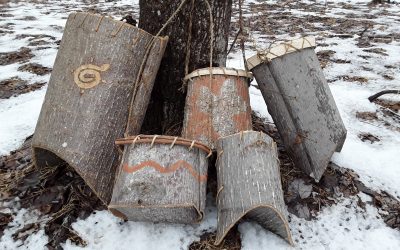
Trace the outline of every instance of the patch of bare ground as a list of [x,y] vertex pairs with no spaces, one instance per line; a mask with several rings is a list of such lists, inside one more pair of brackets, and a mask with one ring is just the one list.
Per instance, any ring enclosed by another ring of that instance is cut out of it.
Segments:
[[237,230],[231,230],[227,235],[226,237],[219,246],[215,246],[214,243],[216,239],[216,232],[212,232],[212,233],[209,232],[205,233],[201,236],[199,241],[195,241],[189,246],[189,250],[240,250],[241,248],[240,236]]
[[43,82],[39,82],[32,84],[28,84],[28,82],[19,78],[20,77],[13,77],[11,78],[6,80],[0,81],[0,99],[7,99],[13,96],[13,97],[26,93],[39,89],[45,85],[45,83]]
[[26,62],[34,56],[31,51],[31,49],[24,47],[21,48],[21,49],[17,51],[4,53],[0,53],[0,66],[9,65],[9,64],[18,63],[22,63]]
[[51,73],[52,69],[48,68],[36,63],[30,63],[23,65],[18,68],[18,71],[23,71],[32,73],[38,75],[45,75]]
[[[32,155],[30,145],[31,138],[28,138],[21,148],[6,156],[0,157],[0,197],[4,200],[14,200],[17,196],[22,207],[41,211],[42,215],[51,218],[43,224],[35,223],[28,225],[14,234],[14,238],[24,240],[26,236],[42,228],[49,237],[50,241],[47,246],[51,249],[61,249],[61,244],[69,239],[82,247],[87,243],[73,231],[69,229],[71,224],[79,218],[84,219],[96,210],[106,209],[101,202],[79,176],[68,166],[64,164],[57,167],[37,169],[32,163]],[[389,226],[400,229],[400,203],[398,199],[384,192],[373,191],[365,186],[354,171],[337,166],[331,163],[318,184],[312,178],[297,169],[285,149],[275,126],[253,114],[253,120],[254,130],[265,132],[277,142],[279,154],[282,185],[285,199],[289,212],[299,217],[309,220],[313,219],[323,207],[330,206],[336,203],[339,197],[355,197],[360,191],[372,197],[371,204],[377,207],[381,216]],[[215,233],[205,233],[198,242],[194,242],[189,249],[241,249],[240,236],[235,229],[231,233],[221,246],[214,247]],[[0,234],[16,214],[11,213],[0,215]],[[365,204],[360,199],[358,203],[361,208],[365,209]],[[214,190],[211,186],[214,181],[210,180],[209,190]],[[209,176],[215,179],[215,173]],[[210,169],[214,169],[211,165]]]
[[[30,224],[19,230],[13,236],[14,240],[20,240],[23,242],[28,236],[37,231],[44,228],[45,232],[49,237],[48,249],[62,249],[60,244],[69,239],[76,244],[82,246],[86,245],[85,241],[71,229],[70,225],[78,219],[83,219],[87,217],[96,210],[101,210],[105,208],[100,201],[80,177],[66,164],[55,167],[37,169],[33,164],[30,144],[31,142],[31,136],[25,142],[20,149],[13,151],[10,155],[0,157],[0,196],[3,201],[11,201],[18,197],[22,208],[33,209],[38,209],[42,214],[41,220],[45,221],[44,225],[39,222]],[[5,224],[10,222],[15,215],[14,213],[2,214],[3,221],[0,227],[0,235],[5,228]],[[51,219],[46,219],[48,215]]]

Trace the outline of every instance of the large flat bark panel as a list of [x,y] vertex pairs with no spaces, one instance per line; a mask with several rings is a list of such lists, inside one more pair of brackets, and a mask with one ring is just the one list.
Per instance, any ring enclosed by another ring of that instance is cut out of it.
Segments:
[[[153,84],[153,79],[148,72],[156,72],[162,57],[167,40],[160,38],[153,39],[152,35],[131,25],[101,16],[84,13],[73,13],[68,18],[64,33],[54,66],[33,139],[32,145],[34,153],[35,164],[40,167],[46,165],[57,165],[63,160],[73,167],[83,178],[104,203],[109,204],[116,167],[118,163],[118,154],[114,143],[115,139],[122,137],[127,125],[129,109],[134,91],[139,98],[133,101],[141,111],[142,115],[138,114],[133,106],[131,119],[141,124]],[[140,128],[137,124],[135,130],[130,132],[138,133]],[[137,81],[140,86],[134,86]]]

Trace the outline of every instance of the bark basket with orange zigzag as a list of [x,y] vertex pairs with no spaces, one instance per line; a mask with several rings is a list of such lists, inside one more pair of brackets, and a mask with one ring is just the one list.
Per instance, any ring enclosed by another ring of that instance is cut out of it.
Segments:
[[242,70],[231,69],[227,68],[216,67],[214,68],[207,68],[196,70],[184,78],[189,81],[188,86],[188,92],[186,101],[185,114],[182,136],[185,138],[198,140],[215,150],[215,144],[219,137],[230,135],[238,132],[252,129],[250,104],[248,88],[248,79],[252,77],[251,73],[248,73]]
[[205,206],[208,163],[207,156],[211,155],[211,150],[206,146],[200,143],[175,137],[143,135],[116,140],[116,144],[124,145],[124,153],[122,157],[122,163],[118,169],[111,202],[109,208],[115,215],[130,220],[141,221],[180,223],[189,223],[198,222],[202,219]]

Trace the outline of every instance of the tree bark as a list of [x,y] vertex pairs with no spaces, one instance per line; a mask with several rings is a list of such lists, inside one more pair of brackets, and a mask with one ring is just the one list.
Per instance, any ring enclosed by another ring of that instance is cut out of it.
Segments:
[[249,131],[245,131],[219,139],[217,143],[217,150],[218,154],[217,165],[218,186],[217,201],[218,214],[216,244],[220,244],[229,231],[240,219],[245,218],[256,222],[265,228],[275,233],[286,240],[291,244],[293,244],[287,220],[287,213],[284,201],[279,169],[278,156],[276,144],[271,137],[261,132]]
[[199,222],[203,217],[205,207],[208,161],[207,157],[210,153],[210,148],[202,144],[179,138],[167,136],[156,136],[146,135],[117,140],[117,144],[124,146],[124,152],[121,164],[117,172],[112,198],[109,208],[115,215],[127,219],[137,221],[166,222],[173,223],[192,223]]
[[254,56],[247,61],[256,79],[269,111],[275,123],[287,149],[297,166],[316,180],[320,180],[334,152],[340,152],[345,140],[347,132],[344,125],[320,66],[318,59],[314,51],[315,41],[312,37],[293,40],[289,43],[272,47],[265,55],[265,59],[261,60],[258,55]]
[[[41,111],[36,128],[32,143],[35,164],[39,167],[59,165],[63,160],[73,167],[104,203],[108,204],[111,197],[112,187],[119,156],[114,144],[115,140],[123,136],[128,122],[128,114],[131,110],[131,125],[128,131],[136,135],[139,131],[154,79],[151,74],[155,75],[159,66],[166,43],[166,39],[160,38],[155,39],[153,45],[146,56],[147,46],[155,36],[128,24],[101,16],[84,13],[74,13],[69,16]],[[138,85],[135,89],[135,83],[139,76]],[[130,109],[131,102],[137,105]],[[135,92],[138,99],[132,96]],[[139,73],[143,68],[143,74]]]
[[[169,41],[154,87],[150,103],[142,130],[143,133],[158,134],[180,134],[183,118],[186,94],[186,90],[182,88],[183,79],[185,75],[185,59],[187,54],[190,54],[190,60],[187,73],[199,68],[209,67],[210,41],[210,30],[209,12],[204,0],[188,0],[183,8],[178,14],[174,20],[165,30],[162,35],[169,35]],[[213,52],[213,64],[217,66],[225,66],[231,15],[232,0],[211,0],[214,30]],[[152,34],[156,34],[167,20],[177,8],[182,0],[156,0],[152,1],[144,0],[140,0],[140,17],[139,26]],[[191,40],[188,44],[188,34],[191,34]],[[190,19],[193,27],[189,30]]]
[[[186,139],[197,140],[207,145],[213,150],[215,150],[216,141],[221,137],[252,129],[251,111],[248,84],[251,75],[243,70],[236,70],[218,67],[210,69],[208,68],[197,70],[188,75],[188,89],[182,135]],[[212,72],[212,79],[209,78]]]

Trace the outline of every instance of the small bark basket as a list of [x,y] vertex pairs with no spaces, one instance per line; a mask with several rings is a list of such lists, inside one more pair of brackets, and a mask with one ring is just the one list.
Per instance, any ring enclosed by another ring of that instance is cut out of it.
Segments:
[[250,57],[247,62],[257,81],[269,111],[276,125],[286,147],[298,167],[317,181],[321,178],[334,152],[340,151],[344,143],[347,133],[334,100],[324,76],[317,57],[314,51],[315,41],[314,37],[306,37],[271,47],[267,52]]
[[130,137],[116,141],[117,145],[125,146],[121,164],[118,170],[111,202],[109,208],[113,214],[124,219],[136,221],[166,222],[173,223],[193,223],[198,222],[202,219],[205,206],[208,163],[208,158],[211,154],[211,150],[204,144],[176,137],[165,136],[143,135],[142,136]]
[[252,129],[250,102],[248,88],[248,82],[252,77],[251,73],[241,70],[222,68],[203,68],[195,71],[185,77],[185,80],[189,81],[187,98],[186,100],[185,113],[182,137],[200,141],[215,150],[215,144],[218,138],[246,130]]
[[[35,164],[40,167],[47,166],[55,166],[65,161],[79,174],[106,205],[110,200],[115,174],[115,170],[118,164],[118,152],[114,143],[117,138],[122,138],[125,130],[129,133],[138,133],[144,117],[154,82],[167,42],[166,38],[155,37],[144,31],[128,24],[101,16],[84,13],[73,13],[68,18],[64,33],[54,66],[32,143]],[[130,127],[126,128],[129,118]]]
[[260,132],[250,131],[246,131],[218,139],[217,150],[218,155],[217,164],[217,175],[218,181],[217,204],[218,212],[216,245],[219,245],[229,231],[239,220],[243,218],[257,222],[263,227],[275,233],[283,238],[293,245],[293,244],[287,220],[287,213],[283,197],[279,168],[277,150],[276,145],[272,138],[265,134]]

